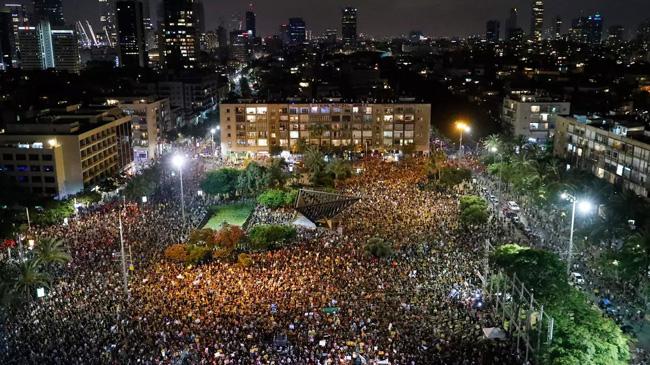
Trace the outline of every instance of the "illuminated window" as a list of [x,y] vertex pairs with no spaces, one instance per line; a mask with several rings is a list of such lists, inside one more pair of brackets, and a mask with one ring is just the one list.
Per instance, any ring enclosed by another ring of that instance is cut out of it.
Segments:
[[539,113],[541,111],[541,107],[538,105],[535,105],[531,106],[531,112],[534,113]]

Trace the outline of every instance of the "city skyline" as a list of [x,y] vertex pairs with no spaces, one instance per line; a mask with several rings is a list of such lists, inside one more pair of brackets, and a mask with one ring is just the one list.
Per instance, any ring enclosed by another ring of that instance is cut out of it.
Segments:
[[[279,25],[286,22],[287,17],[300,17],[304,19],[309,30],[316,34],[321,34],[327,29],[336,28],[340,31],[340,21],[341,11],[346,5],[359,8],[359,21],[358,32],[379,38],[406,34],[413,29],[435,37],[461,37],[484,34],[486,20],[495,19],[504,22],[511,7],[518,8],[520,15],[520,26],[528,31],[533,2],[526,0],[500,0],[477,4],[469,0],[453,1],[443,1],[410,0],[400,2],[359,0],[355,1],[337,0],[325,3],[307,1],[299,2],[284,0],[276,1],[259,1],[252,3],[257,17],[257,27],[259,35],[266,36],[278,33]],[[580,0],[567,3],[557,0],[545,0],[544,5],[544,30],[551,29],[556,15],[565,19],[563,31],[567,31],[571,19],[597,12],[602,14],[607,27],[618,24],[625,26],[627,38],[650,13],[650,3],[642,0],[626,0],[615,2],[604,0]],[[224,3],[210,0],[204,0],[206,19],[206,30],[216,29],[222,21],[227,26],[233,15],[237,14],[243,17],[251,1],[237,0]],[[63,0],[64,14],[66,21],[89,20],[95,26],[99,26],[100,4],[95,0]],[[152,0],[152,13],[158,9],[157,0]],[[31,4],[31,0],[21,0],[25,4]],[[445,22],[454,18],[454,22]]]

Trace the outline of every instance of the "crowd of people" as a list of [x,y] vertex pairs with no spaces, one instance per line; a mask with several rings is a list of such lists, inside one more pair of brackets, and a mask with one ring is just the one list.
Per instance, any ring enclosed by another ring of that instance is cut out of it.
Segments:
[[[146,204],[113,202],[73,220],[66,226],[39,228],[38,235],[60,237],[69,244],[73,258],[47,296],[22,309],[2,326],[1,363],[67,364],[122,363],[164,364],[172,363],[217,364],[521,364],[509,341],[484,340],[482,328],[499,324],[489,311],[483,311],[449,293],[474,293],[479,290],[483,240],[500,232],[500,225],[489,225],[485,230],[465,231],[458,223],[457,194],[419,190],[417,184],[423,177],[422,162],[388,163],[372,159],[363,161],[363,172],[338,188],[342,193],[362,198],[337,218],[343,227],[343,233],[321,229],[299,229],[298,237],[284,249],[251,255],[254,263],[248,267],[218,260],[192,268],[167,261],[161,255],[165,247],[180,240],[205,217],[210,200],[187,193],[187,221],[182,220],[177,180],[167,175],[161,191]],[[120,215],[132,262],[127,294],[124,289],[119,263],[119,222]],[[363,249],[367,240],[377,236],[392,244],[394,252],[390,259],[373,258]],[[203,167],[199,165],[184,173],[186,191],[197,190]],[[288,217],[258,209],[253,224],[274,222]]]

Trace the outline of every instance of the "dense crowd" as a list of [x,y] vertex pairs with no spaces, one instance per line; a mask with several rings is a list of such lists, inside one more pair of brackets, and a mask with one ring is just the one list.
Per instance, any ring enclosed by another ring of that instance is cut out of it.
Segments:
[[[72,221],[68,226],[46,227],[38,233],[64,238],[71,248],[73,259],[47,297],[33,303],[5,323],[2,334],[4,339],[0,359],[1,363],[70,364],[112,363],[273,364],[500,364],[517,363],[510,343],[483,339],[482,328],[497,324],[488,311],[479,310],[466,298],[480,288],[481,242],[496,234],[502,234],[498,225],[471,232],[459,227],[456,194],[422,191],[416,187],[423,174],[421,163],[394,164],[371,160],[364,161],[363,174],[351,179],[340,190],[362,199],[340,216],[344,234],[321,229],[301,231],[291,246],[279,250],[252,255],[254,264],[247,268],[234,263],[214,262],[192,268],[167,262],[160,255],[165,246],[183,239],[188,227],[201,221],[210,202],[186,192],[189,223],[182,224],[176,180],[169,180],[158,195],[145,205],[111,203]],[[118,215],[122,215],[126,241],[130,246],[134,267],[129,280],[129,299],[123,291],[119,262],[114,253],[119,252]],[[391,259],[373,259],[364,250],[365,241],[375,235],[393,243],[395,252]],[[197,189],[201,167],[185,174],[187,191]],[[264,223],[287,218],[258,209],[254,223]],[[453,291],[463,293],[460,297],[449,295]]]

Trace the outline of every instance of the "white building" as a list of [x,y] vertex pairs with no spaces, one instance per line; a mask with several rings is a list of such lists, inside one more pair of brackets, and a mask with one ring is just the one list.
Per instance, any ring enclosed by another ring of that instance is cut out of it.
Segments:
[[570,114],[570,103],[550,99],[531,95],[521,95],[515,97],[513,96],[504,98],[502,117],[505,122],[511,125],[515,136],[524,136],[529,142],[538,143],[545,143],[553,138],[556,120],[556,116],[566,116]]

